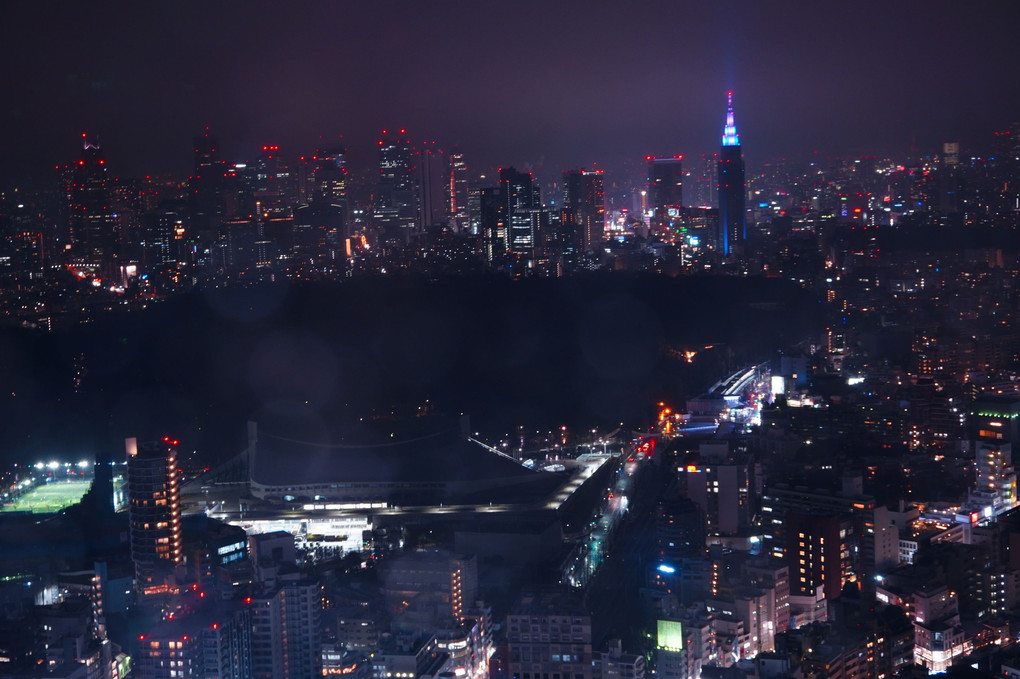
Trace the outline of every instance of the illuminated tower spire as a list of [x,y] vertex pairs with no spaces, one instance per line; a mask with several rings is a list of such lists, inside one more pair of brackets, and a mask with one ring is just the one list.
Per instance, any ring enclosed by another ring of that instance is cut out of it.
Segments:
[[722,146],[740,146],[739,136],[736,129],[732,101],[732,92],[728,92],[728,104],[726,122],[722,138]]
[[734,120],[732,101],[732,93],[728,93],[728,107],[718,165],[718,182],[717,193],[719,204],[719,230],[717,238],[717,246],[723,255],[739,254],[742,244],[746,240],[745,197],[745,183],[744,166],[741,147]]

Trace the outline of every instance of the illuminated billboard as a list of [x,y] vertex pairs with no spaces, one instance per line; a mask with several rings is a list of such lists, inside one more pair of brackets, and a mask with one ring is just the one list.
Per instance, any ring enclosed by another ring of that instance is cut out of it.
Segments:
[[665,620],[657,620],[657,647],[660,649],[681,651],[684,647],[681,622],[677,621]]

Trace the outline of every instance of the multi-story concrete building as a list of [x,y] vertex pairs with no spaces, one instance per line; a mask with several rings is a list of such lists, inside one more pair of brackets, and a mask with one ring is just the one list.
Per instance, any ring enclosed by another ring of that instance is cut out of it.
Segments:
[[257,679],[309,679],[321,675],[321,630],[320,621],[322,606],[321,585],[309,580],[283,580],[277,588],[252,598],[252,676]]
[[728,444],[711,443],[701,445],[699,463],[680,468],[681,484],[686,490],[686,495],[703,510],[708,534],[731,536],[750,527],[751,509],[754,500],[751,486],[752,468],[750,459],[746,453],[730,452]]
[[142,679],[167,679],[192,676],[207,679],[244,679],[252,677],[252,607],[250,601],[224,602],[213,596],[205,597],[201,591],[192,591],[182,599],[182,607],[138,636],[133,675]]
[[928,669],[929,673],[945,672],[958,657],[970,652],[972,645],[960,623],[958,600],[955,592],[950,591],[945,585],[929,585],[915,591],[913,595],[914,629],[914,663]]
[[181,523],[181,514],[175,442],[170,439],[139,445],[136,439],[130,438],[126,440],[127,463],[126,479],[128,488],[131,556],[135,567],[137,589],[144,594],[165,589],[165,578],[182,562],[183,553]]
[[579,599],[568,594],[549,593],[542,595],[525,595],[507,616],[507,634],[509,658],[509,674],[512,679],[593,679],[593,662],[591,636],[591,620]]
[[450,666],[448,654],[439,650],[435,636],[424,636],[410,642],[395,636],[388,639],[370,656],[373,679],[435,679],[442,673],[448,671]]
[[608,642],[608,650],[596,654],[594,673],[595,679],[645,679],[645,661],[644,656],[640,654],[624,653],[622,649],[622,641],[618,639],[613,639]]
[[419,551],[408,553],[394,558],[382,567],[382,592],[390,608],[396,615],[395,625],[424,632],[464,621],[466,609],[476,601],[478,591],[477,558],[471,555],[454,555],[438,551]]

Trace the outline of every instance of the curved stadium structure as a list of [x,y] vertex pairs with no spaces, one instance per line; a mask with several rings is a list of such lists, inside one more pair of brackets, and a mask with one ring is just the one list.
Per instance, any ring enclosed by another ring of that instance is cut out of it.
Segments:
[[405,429],[385,434],[361,431],[342,442],[313,442],[297,440],[260,431],[255,423],[249,423],[248,476],[250,492],[255,497],[270,503],[305,503],[314,502],[397,506],[497,502],[510,498],[543,497],[565,481],[565,475],[534,470],[468,439],[465,427],[456,425],[439,430],[418,431]]

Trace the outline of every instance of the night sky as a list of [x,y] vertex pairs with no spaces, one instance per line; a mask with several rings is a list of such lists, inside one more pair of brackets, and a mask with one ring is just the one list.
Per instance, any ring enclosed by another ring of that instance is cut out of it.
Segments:
[[191,137],[208,126],[218,135],[225,159],[248,160],[263,143],[278,144],[284,152],[312,153],[320,136],[332,140],[342,133],[354,163],[371,164],[379,128],[404,126],[413,140],[437,140],[442,147],[460,146],[475,171],[513,164],[552,178],[565,168],[598,164],[612,175],[646,154],[699,154],[718,150],[727,90],[734,90],[737,122],[749,166],[783,156],[907,153],[913,141],[921,152],[935,151],[943,140],[961,139],[964,152],[983,152],[991,132],[1020,118],[1020,60],[1017,53],[1018,2],[532,2],[399,2],[339,1],[329,2],[4,3],[0,16],[2,119],[6,162],[0,166],[0,188],[51,180],[53,166],[76,158],[81,131],[98,136],[114,174],[187,173],[191,160]]

